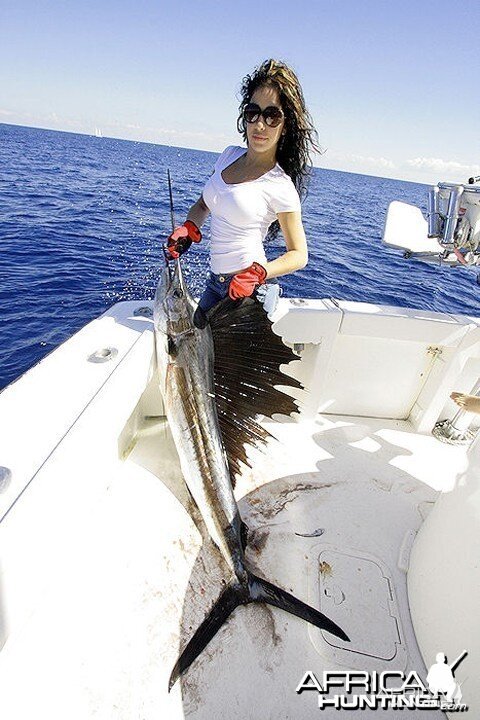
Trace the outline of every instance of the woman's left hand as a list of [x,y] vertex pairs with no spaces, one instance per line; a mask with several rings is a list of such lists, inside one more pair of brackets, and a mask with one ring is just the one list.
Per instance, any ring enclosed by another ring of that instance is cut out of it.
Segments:
[[256,262],[255,262],[245,270],[233,276],[229,285],[229,297],[234,300],[251,296],[257,286],[265,283],[267,272],[263,266]]

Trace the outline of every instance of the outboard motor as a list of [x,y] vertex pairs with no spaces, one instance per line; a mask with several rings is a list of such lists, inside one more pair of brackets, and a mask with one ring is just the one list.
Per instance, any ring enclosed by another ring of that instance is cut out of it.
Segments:
[[384,230],[383,243],[389,246],[404,250],[404,259],[416,258],[424,261],[453,266],[480,266],[480,186],[474,184],[480,181],[480,177],[471,177],[467,184],[439,183],[430,189],[428,195],[427,220],[418,207],[409,204],[396,201],[389,204]]

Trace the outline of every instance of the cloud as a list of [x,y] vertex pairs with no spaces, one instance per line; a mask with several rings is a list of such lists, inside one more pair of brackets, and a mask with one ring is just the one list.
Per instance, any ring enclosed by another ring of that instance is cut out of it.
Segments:
[[461,176],[466,178],[472,175],[480,175],[480,165],[468,165],[452,160],[447,161],[440,158],[418,157],[407,161],[406,165],[417,170],[430,173],[434,172],[438,177],[443,176],[455,177],[458,180]]
[[476,164],[468,165],[458,161],[432,157],[419,157],[394,161],[383,156],[369,156],[358,154],[329,151],[321,157],[320,167],[370,174],[412,181],[421,183],[434,184],[440,181],[466,182],[470,176],[480,176],[480,165]]
[[330,167],[333,169],[344,169],[348,171],[359,172],[367,172],[390,171],[395,170],[396,166],[393,161],[382,156],[378,157],[370,156],[365,156],[358,154],[350,154],[327,150],[325,154],[321,156],[320,163],[320,167]]
[[395,169],[395,163],[389,159],[382,157],[365,156],[353,154],[345,157],[352,163],[364,167],[368,167],[374,169]]

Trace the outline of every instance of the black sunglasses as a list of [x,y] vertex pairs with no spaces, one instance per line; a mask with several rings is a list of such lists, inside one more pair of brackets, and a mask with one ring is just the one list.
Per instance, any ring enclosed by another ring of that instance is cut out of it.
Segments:
[[255,123],[262,116],[267,126],[271,127],[275,127],[279,125],[284,117],[282,110],[275,106],[269,106],[262,110],[257,104],[249,103],[244,109],[243,114],[245,121],[249,123]]

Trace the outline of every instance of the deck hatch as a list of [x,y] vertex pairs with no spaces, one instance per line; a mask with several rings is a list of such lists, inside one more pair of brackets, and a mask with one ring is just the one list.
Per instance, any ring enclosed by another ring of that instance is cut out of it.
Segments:
[[334,652],[338,660],[358,654],[380,661],[398,660],[399,649],[402,645],[401,627],[392,578],[383,562],[372,557],[354,553],[348,553],[329,548],[321,551],[317,558],[316,578],[320,609],[340,626],[349,636],[352,642],[346,643],[326,632],[318,630],[315,645],[322,641],[340,652]]

